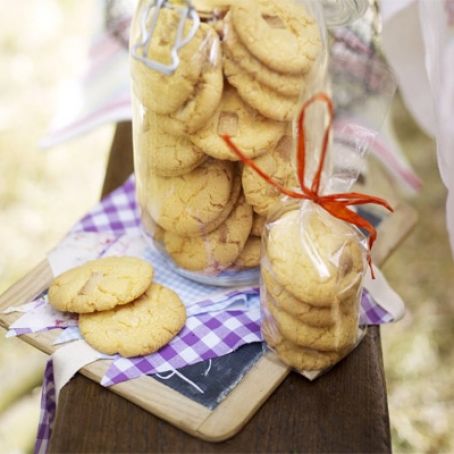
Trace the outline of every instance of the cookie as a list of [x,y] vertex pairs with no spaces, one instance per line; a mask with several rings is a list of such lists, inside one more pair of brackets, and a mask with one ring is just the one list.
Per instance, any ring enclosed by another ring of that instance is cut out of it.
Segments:
[[149,195],[146,206],[147,210],[156,223],[164,229],[179,235],[188,236],[200,235],[216,228],[222,221],[222,217],[232,196],[233,184],[235,176],[235,166],[230,162],[209,159],[191,172],[178,177],[160,177],[151,173],[148,175],[147,190]]
[[239,198],[242,193],[241,180],[239,173],[235,168],[234,176],[231,193],[229,200],[222,211],[219,217],[210,223],[206,224],[203,230],[203,233],[208,233],[212,231],[221,225],[229,216],[236,205]]
[[223,88],[223,78],[221,53],[219,39],[218,35],[211,29],[209,28],[207,42],[211,43],[209,47],[209,54],[203,66],[200,79],[196,82],[193,93],[189,99],[177,110],[167,115],[160,115],[159,120],[163,129],[170,134],[179,135],[191,134],[202,128],[211,117],[216,110],[221,100]]
[[304,74],[310,70],[322,49],[319,26],[314,18],[308,14],[302,6],[293,0],[263,0],[253,1],[249,0],[235,3],[231,9],[231,18],[233,26],[242,42],[251,54],[260,61],[275,71],[294,74]]
[[331,307],[343,301],[357,296],[361,283],[365,265],[357,231],[348,223],[338,220],[311,202],[307,202],[301,208],[287,212],[274,222],[268,224],[269,234],[267,244],[267,256],[276,280],[290,293],[300,300],[313,306],[324,307]]
[[213,0],[192,0],[192,5],[196,10],[202,20],[206,19],[211,21],[218,17],[224,15],[228,11],[229,7],[230,0],[221,1],[217,0],[214,3]]
[[[253,208],[255,212],[261,216],[267,216],[274,204],[279,201],[281,194],[277,189],[272,186],[260,176],[250,167],[244,165],[242,176],[242,183],[245,196],[247,201]],[[290,160],[291,144],[292,142],[290,136],[284,136],[274,150],[254,160],[257,165],[275,180],[285,187],[293,187],[296,183],[296,176]]]
[[250,236],[247,241],[243,249],[234,264],[235,267],[242,268],[253,268],[259,266],[260,264],[261,239],[257,237]]
[[[164,74],[149,67],[135,58],[131,58],[132,90],[145,107],[161,114],[170,114],[180,108],[192,95],[196,84],[200,77],[206,56],[208,43],[206,38],[209,28],[206,24],[201,24],[194,37],[184,46],[179,51],[180,61],[176,70],[171,74]],[[171,62],[171,49],[175,41],[180,15],[175,9],[162,8],[149,46],[147,58],[166,65]],[[192,26],[192,20],[186,20],[184,28],[185,37],[189,32]],[[138,37],[134,42],[138,42]]]
[[79,313],[89,313],[95,311],[104,311],[130,302],[142,295],[149,286],[153,276],[153,268],[148,262],[134,257],[107,257],[95,260],[89,261],[82,265],[67,271],[55,278],[49,288],[48,296],[50,304],[58,310]]
[[302,322],[286,312],[269,303],[266,303],[267,307],[273,318],[279,331],[285,339],[299,346],[316,350],[325,351],[343,351],[351,347],[356,343],[358,331],[358,311],[353,311],[349,314],[338,317],[334,325],[326,327],[314,327]]
[[141,210],[140,217],[140,224],[142,232],[146,239],[147,240],[153,239],[151,240],[158,242],[162,242],[164,237],[164,230],[154,221],[146,210]]
[[231,14],[227,14],[224,20],[224,26],[223,49],[226,54],[246,72],[258,81],[264,85],[283,95],[288,96],[298,97],[305,87],[305,78],[301,75],[295,75],[274,71],[256,59],[242,43],[233,27],[231,23]]
[[265,216],[261,216],[256,213],[254,213],[253,222],[251,231],[251,235],[258,237],[261,237],[263,232],[264,227],[266,222],[266,218]]
[[333,326],[339,318],[345,315],[344,311],[346,311],[347,307],[334,305],[327,308],[319,308],[308,304],[295,298],[292,294],[288,292],[276,281],[268,267],[262,266],[261,273],[265,289],[268,294],[267,300],[271,304],[284,311],[302,322],[315,327],[326,327]]
[[299,106],[299,100],[298,96],[289,97],[281,94],[256,80],[256,79],[245,71],[226,54],[223,59],[225,75],[229,83],[237,89],[238,93],[243,100],[253,108],[267,118],[279,121],[290,121],[297,115]]
[[189,237],[183,237],[170,232],[166,232],[164,238],[164,242],[167,252],[177,265],[188,270],[195,271],[204,271],[208,273],[217,273],[232,265],[238,257],[243,249],[248,239],[252,224],[252,209],[241,196],[232,212],[225,222],[213,231],[203,236]]
[[239,160],[238,156],[232,152],[228,146],[220,136],[222,134],[229,134],[235,143],[248,157],[253,158],[261,155],[273,149],[285,132],[285,124],[268,119],[264,117],[243,102],[233,87],[227,85],[224,90],[220,105],[205,127],[189,137],[193,143],[207,154],[218,159]]
[[339,361],[348,352],[323,352],[302,347],[294,344],[281,338],[276,339],[268,334],[267,330],[263,330],[263,336],[268,345],[276,352],[281,360],[282,361],[289,366],[302,371],[309,371],[326,369]]
[[[160,125],[156,115],[151,115],[150,121],[150,127],[144,132],[139,135],[139,148],[140,158],[146,160],[146,167],[152,172],[157,175],[166,177],[179,176],[187,173],[193,170],[206,160],[208,156],[184,136],[177,136],[169,134],[163,131]],[[144,165],[138,164],[139,169]]]
[[131,357],[145,355],[155,352],[170,342],[184,326],[186,319],[186,312],[185,307],[176,293],[165,287],[153,282],[141,297],[126,305],[117,307],[111,310],[89,314],[84,314],[79,317],[79,329],[87,343],[100,352],[111,355],[118,353],[125,357]]

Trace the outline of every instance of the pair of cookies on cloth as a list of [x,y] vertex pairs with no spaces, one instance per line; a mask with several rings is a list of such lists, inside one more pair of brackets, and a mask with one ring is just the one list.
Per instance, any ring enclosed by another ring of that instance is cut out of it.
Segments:
[[365,267],[364,252],[354,228],[324,212],[321,208],[314,206],[308,210],[296,209],[287,212],[267,226],[266,261],[262,266],[263,332],[264,338],[286,364],[300,370],[319,370],[333,365],[349,352],[357,344],[361,285]]
[[153,268],[148,262],[134,257],[107,257],[91,261],[63,273],[54,279],[48,291],[49,302],[55,309],[79,314],[79,329],[87,343],[100,352],[108,354],[118,353],[126,357],[145,355],[156,351],[168,343],[184,326],[186,319],[185,307],[176,293],[165,287],[152,282]]
[[299,4],[292,0],[248,0],[233,4],[224,20],[223,47],[224,72],[230,84],[236,87],[243,100],[267,118],[282,121],[292,120],[298,107],[298,101],[311,74],[314,64],[321,53],[322,47],[319,27],[315,19]]

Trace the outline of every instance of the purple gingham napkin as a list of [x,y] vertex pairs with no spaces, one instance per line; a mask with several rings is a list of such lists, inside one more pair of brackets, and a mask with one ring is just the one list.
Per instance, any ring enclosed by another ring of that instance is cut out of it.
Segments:
[[[156,279],[165,285],[172,286],[185,300],[190,296],[193,300],[191,304],[186,304],[190,316],[184,330],[167,346],[157,353],[139,358],[128,359],[117,356],[102,381],[103,385],[108,386],[145,374],[150,374],[178,368],[229,353],[245,343],[260,341],[260,315],[258,311],[247,312],[243,311],[223,311],[207,314],[190,312],[195,299],[200,308],[218,302],[223,302],[223,298],[233,301],[237,298],[258,302],[259,297],[258,288],[251,288],[246,291],[226,290],[219,296],[212,298],[209,288],[183,278],[168,268],[156,251],[147,251],[152,255],[148,257],[156,266]],[[110,251],[124,251],[126,247],[135,241],[141,241],[133,235],[139,235],[139,219],[135,198],[135,189],[134,178],[130,177],[123,185],[100,202],[72,228],[69,237],[92,234],[103,239],[103,254]],[[30,327],[30,320],[42,320],[34,310],[45,311],[42,302],[32,307],[33,311],[17,321],[11,328],[10,335],[20,334],[58,327],[74,326],[75,321],[69,317],[67,324],[59,318],[58,323],[53,322],[47,313],[43,323]],[[361,324],[378,324],[393,321],[392,315],[376,304],[367,291],[363,291],[361,311]],[[211,291],[220,290],[213,287]],[[142,247],[139,243],[138,250]]]
[[[196,308],[193,315],[189,316],[185,327],[175,339],[157,353],[138,358],[123,358],[117,355],[102,380],[103,386],[108,386],[146,374],[150,374],[172,370],[229,353],[245,343],[261,341],[260,326],[260,314],[258,310],[227,311],[225,310],[211,313],[198,313]],[[139,218],[135,198],[135,187],[134,178],[130,177],[123,185],[100,202],[70,230],[69,238],[91,234],[99,236],[102,240],[101,255],[122,245],[139,233]],[[45,452],[51,426],[55,413],[55,401],[52,363],[50,360],[44,378],[41,419],[36,449],[40,452]],[[392,321],[392,315],[377,305],[365,290],[362,297],[361,322],[365,324],[378,324]],[[68,336],[61,335],[58,343],[77,339],[79,335],[73,319],[32,328],[21,323],[21,317],[12,328],[9,334],[17,334],[58,327],[69,327]],[[202,289],[208,287],[191,282],[187,290],[199,299],[191,302],[200,309],[206,304],[216,303],[216,298],[203,296]],[[260,291],[256,288],[251,288],[247,291],[225,290],[218,298],[226,297],[234,300],[240,296],[258,301]],[[176,279],[185,279],[178,275],[172,276],[166,267],[158,267],[162,271],[155,274],[164,282],[172,282]],[[47,305],[43,295],[39,302],[26,307],[25,316],[32,314],[35,310],[44,311]],[[153,263],[160,260],[159,256],[152,256]]]
[[105,387],[146,374],[151,374],[160,371],[162,364],[171,363],[176,370],[188,365],[188,356],[199,362],[201,358],[205,360],[221,356],[233,351],[243,344],[261,341],[260,326],[260,313],[252,315],[247,312],[225,312],[214,315],[210,314],[204,314],[198,317],[190,317],[182,331],[173,341],[160,350],[159,355],[150,355],[135,359],[121,358],[113,362],[101,382]]
[[123,185],[114,191],[100,202],[76,224],[69,233],[86,232],[122,234],[137,230],[139,226],[140,221],[135,198],[135,180],[133,176],[130,176]]
[[366,289],[363,289],[360,311],[360,325],[378,325],[393,322],[394,318],[392,314],[388,312],[383,308],[376,303],[370,294]]
[[41,409],[37,435],[34,451],[35,454],[45,454],[48,446],[56,413],[56,398],[53,371],[53,363],[51,359],[47,363],[44,374],[41,399]]

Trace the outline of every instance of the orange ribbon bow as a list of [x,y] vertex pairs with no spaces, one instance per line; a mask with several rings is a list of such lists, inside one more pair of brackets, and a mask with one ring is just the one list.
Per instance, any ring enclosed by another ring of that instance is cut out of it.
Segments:
[[[371,204],[380,205],[392,212],[391,206],[382,198],[354,192],[325,195],[319,195],[321,177],[327,153],[328,143],[334,115],[334,107],[332,101],[328,95],[322,92],[316,94],[304,103],[298,118],[297,131],[298,135],[297,154],[297,174],[300,186],[302,192],[296,192],[283,186],[266,173],[251,159],[246,156],[234,143],[229,135],[221,136],[230,148],[244,163],[250,167],[267,182],[276,188],[282,193],[292,198],[310,200],[316,203],[337,218],[352,224],[367,231],[369,235],[369,250],[368,261],[372,277],[374,278],[370,252],[377,237],[377,232],[374,225],[347,207],[354,205]],[[329,116],[329,122],[324,132],[322,147],[319,165],[310,188],[305,185],[305,162],[306,152],[304,126],[305,113],[308,107],[316,101],[322,101],[327,105]]]

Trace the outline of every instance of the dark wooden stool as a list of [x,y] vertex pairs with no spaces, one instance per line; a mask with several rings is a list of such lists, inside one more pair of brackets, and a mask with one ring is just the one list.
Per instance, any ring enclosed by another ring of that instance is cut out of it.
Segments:
[[[241,432],[228,441],[214,444],[192,437],[78,374],[61,392],[55,424],[48,453],[67,452],[310,452],[343,452],[380,453],[391,452],[389,421],[379,327],[371,327],[361,345],[347,358],[326,375],[311,383],[295,373],[290,374]],[[131,126],[129,121],[118,125],[113,142],[102,194],[103,196],[120,185],[132,171],[132,149]]]

